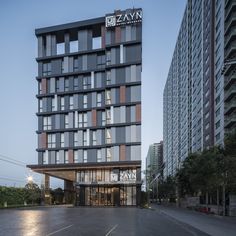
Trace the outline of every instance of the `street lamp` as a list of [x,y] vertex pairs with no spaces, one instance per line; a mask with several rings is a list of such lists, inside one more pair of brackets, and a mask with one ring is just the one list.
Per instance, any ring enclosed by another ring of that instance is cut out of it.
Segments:
[[30,183],[34,182],[33,181],[33,176],[28,176],[27,178],[27,182]]

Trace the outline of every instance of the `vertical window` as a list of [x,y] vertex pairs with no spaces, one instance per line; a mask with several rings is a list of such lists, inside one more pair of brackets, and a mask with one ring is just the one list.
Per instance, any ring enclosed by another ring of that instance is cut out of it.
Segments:
[[65,91],[69,91],[69,79],[67,79],[69,78],[65,79]]
[[78,154],[78,150],[75,150],[74,153],[74,163],[78,163],[79,161]]
[[61,68],[63,74],[64,72],[65,64],[63,60],[61,62]]
[[79,70],[79,63],[78,58],[74,58],[73,63],[73,71],[75,72]]
[[87,113],[79,113],[78,125],[80,127],[78,128],[83,127],[87,127]]
[[48,141],[48,148],[55,148],[56,146],[56,135],[54,134],[49,134],[47,135]]
[[92,131],[92,141],[93,145],[96,145],[97,144],[96,131]]
[[83,131],[83,146],[86,146],[87,144],[87,131]]
[[106,124],[106,115],[105,111],[102,111],[102,126],[105,126]]
[[87,161],[87,150],[83,150],[83,162],[86,163]]
[[43,63],[43,76],[51,75],[51,63],[49,62],[47,63]]
[[42,112],[43,110],[43,106],[42,99],[39,99],[39,112]]
[[91,77],[89,76],[84,76],[83,79],[83,89],[87,89],[91,88]]
[[102,161],[101,150],[99,149],[97,149],[97,162],[101,162]]
[[111,65],[111,51],[107,51],[106,56],[106,63],[107,65]]
[[52,108],[52,111],[56,111],[56,99],[54,98],[52,98],[51,103],[52,107],[51,105]]
[[107,71],[106,74],[106,84],[109,85],[111,84],[111,71]]
[[97,68],[100,69],[105,67],[105,55],[97,55]]
[[97,49],[101,48],[101,36],[97,37],[93,37],[92,40],[92,49]]
[[64,97],[61,97],[61,110],[65,110],[65,101]]
[[79,122],[78,120],[79,123],[78,124],[79,128],[83,127],[83,113],[79,113]]
[[107,148],[106,151],[106,158],[107,162],[110,162],[112,157],[111,154],[111,148]]
[[41,80],[38,84],[39,86],[39,94],[42,94],[42,84]]
[[65,116],[65,128],[69,128],[69,117],[67,113]]
[[87,95],[83,95],[83,108],[87,108]]
[[62,43],[58,43],[56,44],[57,50],[57,55],[64,54],[65,52],[65,43],[64,42]]
[[43,130],[51,130],[52,127],[51,118],[50,116],[47,116],[43,118]]
[[87,113],[83,113],[83,127],[87,127]]
[[106,111],[106,124],[111,124],[111,111],[112,110],[108,109]]
[[78,81],[79,83],[78,78],[79,77],[74,77],[74,90],[78,90],[79,89],[79,85],[78,87],[79,84]]
[[102,101],[102,97],[101,93],[97,93],[97,107],[101,107]]
[[56,151],[56,163],[59,164],[60,162],[59,151]]
[[58,77],[56,80],[56,91],[59,92],[60,90],[60,81]]
[[69,163],[68,152],[69,151],[65,151],[65,163]]
[[75,147],[78,146],[78,133],[76,132],[74,132],[74,145]]
[[111,104],[111,90],[106,90],[106,103],[107,105]]
[[73,41],[70,41],[69,46],[70,44],[70,53],[77,52],[78,52],[79,46],[78,48],[79,45],[77,40]]
[[61,133],[60,139],[60,143],[61,147],[64,147],[64,133]]
[[43,164],[48,164],[48,157],[46,152],[43,152]]
[[111,129],[106,129],[106,143],[109,144],[111,143]]
[[69,101],[69,105],[70,109],[71,109],[75,108],[72,106],[74,105],[73,102],[74,104],[73,96],[70,96]]

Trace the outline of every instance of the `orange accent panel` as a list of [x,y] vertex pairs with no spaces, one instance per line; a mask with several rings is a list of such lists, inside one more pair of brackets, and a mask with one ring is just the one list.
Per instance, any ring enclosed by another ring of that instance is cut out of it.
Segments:
[[44,80],[43,78],[41,83],[42,83],[41,87],[42,85],[42,94],[48,93],[47,92],[47,81],[44,77]]
[[136,122],[141,122],[141,104],[137,104],[136,107]]
[[68,157],[69,163],[74,163],[74,159],[73,150],[68,150]]
[[126,101],[126,87],[124,86],[120,86],[120,103],[125,103]]
[[120,161],[125,161],[126,158],[124,157],[126,156],[125,153],[126,149],[125,151],[125,145],[120,145]]
[[41,148],[47,148],[47,133],[42,133],[41,136]]
[[92,110],[92,126],[96,126],[97,120],[97,114],[96,110]]

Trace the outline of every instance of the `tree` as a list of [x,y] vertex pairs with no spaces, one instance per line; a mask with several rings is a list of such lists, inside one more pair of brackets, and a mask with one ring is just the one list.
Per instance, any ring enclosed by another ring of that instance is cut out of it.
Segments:
[[26,200],[32,203],[32,204],[35,203],[40,203],[41,193],[41,191],[39,187],[36,183],[30,182],[25,185],[26,193]]

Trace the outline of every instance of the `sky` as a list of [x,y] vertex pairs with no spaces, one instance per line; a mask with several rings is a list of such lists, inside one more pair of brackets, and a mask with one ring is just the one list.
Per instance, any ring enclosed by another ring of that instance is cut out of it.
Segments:
[[[26,182],[26,177],[32,174],[29,169],[22,166],[12,164],[1,160],[2,156],[6,156],[28,164],[37,164],[37,136],[35,131],[37,130],[37,118],[35,114],[37,110],[37,100],[35,96],[37,92],[37,83],[35,78],[37,75],[37,64],[35,60],[37,56],[37,42],[34,29],[99,17],[112,12],[116,9],[124,9],[136,7],[143,7],[143,33],[142,58],[143,62],[142,69],[142,158],[143,164],[150,144],[163,140],[163,91],[181,22],[186,4],[186,0],[39,0],[0,0],[0,6],[0,110],[0,185],[15,186],[24,186]],[[51,179],[51,188],[63,185],[61,181]],[[35,182],[41,184],[41,175],[33,174]]]

